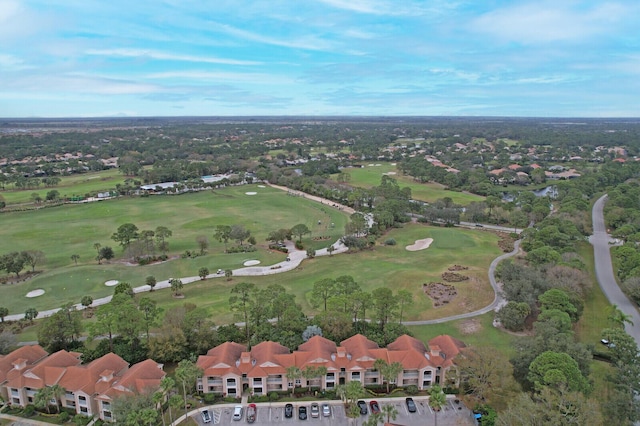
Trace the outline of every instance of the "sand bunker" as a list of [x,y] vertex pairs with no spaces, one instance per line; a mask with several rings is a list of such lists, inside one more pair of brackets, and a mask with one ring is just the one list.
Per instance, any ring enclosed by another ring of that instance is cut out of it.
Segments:
[[117,280],[109,280],[104,283],[105,286],[110,286],[108,287],[115,286],[120,282]]
[[42,295],[46,292],[42,289],[39,289],[28,292],[25,297],[30,298],[37,297]]
[[387,173],[383,173],[383,175],[395,175],[398,173],[394,172],[385,172]]
[[258,193],[256,192],[247,192],[244,194],[249,195],[255,195]]
[[263,185],[258,185],[258,188],[264,188],[267,186]]
[[248,260],[243,263],[244,266],[253,266],[257,265],[261,263],[259,260]]
[[425,238],[427,239],[416,240],[414,244],[407,246],[406,245],[406,250],[411,251],[417,251],[421,250],[426,249],[432,244],[433,240],[432,238]]

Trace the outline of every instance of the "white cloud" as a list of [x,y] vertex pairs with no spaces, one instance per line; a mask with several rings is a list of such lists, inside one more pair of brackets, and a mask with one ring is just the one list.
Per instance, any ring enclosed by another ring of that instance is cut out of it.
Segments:
[[299,49],[323,51],[332,49],[332,44],[321,38],[313,36],[297,36],[292,39],[281,39],[240,29],[229,25],[216,23],[215,22],[211,24],[218,30],[227,34],[241,39],[265,44]]
[[223,72],[195,71],[169,71],[149,74],[145,78],[154,79],[184,79],[199,80],[204,82],[213,81],[225,81],[237,83],[274,84],[293,84],[295,79],[284,76],[273,75],[261,73],[245,73]]
[[524,44],[529,44],[559,42],[582,42],[603,33],[610,32],[615,28],[615,23],[627,18],[630,11],[619,3],[603,3],[590,8],[583,8],[573,2],[557,2],[545,1],[520,4],[497,9],[482,15],[471,23],[472,30],[488,34],[503,42],[516,42]]
[[84,52],[89,55],[121,57],[144,58],[159,60],[194,62],[211,63],[231,65],[260,65],[260,62],[223,58],[207,57],[188,55],[180,55],[144,49],[127,49],[122,48],[118,49],[91,49]]
[[23,60],[12,55],[8,54],[4,54],[0,53],[0,68],[4,71],[15,71],[27,69],[32,67],[26,65]]

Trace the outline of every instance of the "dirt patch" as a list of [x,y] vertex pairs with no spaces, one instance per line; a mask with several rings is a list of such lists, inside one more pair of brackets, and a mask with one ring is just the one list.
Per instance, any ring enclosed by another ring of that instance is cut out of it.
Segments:
[[468,276],[453,272],[444,272],[441,276],[444,281],[451,282],[459,282],[468,280],[469,278]]
[[469,268],[465,266],[459,265],[453,265],[448,268],[448,271],[453,271],[468,270]]
[[482,326],[477,319],[468,319],[461,322],[458,327],[460,331],[464,335],[468,335],[477,333],[482,330]]
[[432,299],[434,307],[438,307],[443,305],[448,304],[457,296],[457,292],[456,288],[452,285],[444,283],[436,282],[432,282],[427,284],[423,284],[423,289],[424,293],[428,295]]
[[508,253],[512,251],[513,251],[514,247],[515,239],[509,235],[505,235],[504,233],[495,233],[501,238],[498,242],[498,246],[500,247],[503,252]]

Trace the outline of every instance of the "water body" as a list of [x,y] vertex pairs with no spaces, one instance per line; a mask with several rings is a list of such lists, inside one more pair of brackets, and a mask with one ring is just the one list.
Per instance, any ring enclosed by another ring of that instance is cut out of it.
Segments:
[[[552,199],[557,198],[558,194],[557,186],[553,185],[540,189],[531,191],[535,196],[539,197],[543,197],[548,196]],[[509,192],[503,192],[502,200],[507,202],[511,202],[515,200],[516,194]]]

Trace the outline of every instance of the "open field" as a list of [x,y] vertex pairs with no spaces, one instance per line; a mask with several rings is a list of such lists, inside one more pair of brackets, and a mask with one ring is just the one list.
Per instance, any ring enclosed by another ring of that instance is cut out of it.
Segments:
[[411,177],[402,175],[393,163],[377,163],[373,165],[367,164],[362,168],[345,168],[343,172],[348,173],[351,177],[349,184],[356,187],[369,188],[380,185],[382,175],[386,173],[391,173],[389,176],[397,180],[398,184],[401,188],[406,187],[410,187],[413,199],[429,202],[434,202],[438,199],[449,197],[457,204],[466,205],[473,201],[482,201],[484,197],[468,193],[452,191],[446,190],[444,186],[435,182],[425,183],[415,182]]
[[[382,238],[394,238],[398,244],[394,246],[378,246],[374,249],[359,253],[334,255],[305,261],[298,269],[287,273],[261,277],[234,277],[230,282],[221,277],[186,285],[184,289],[185,299],[174,299],[169,290],[156,291],[148,294],[167,308],[187,302],[195,303],[207,308],[216,322],[223,323],[233,320],[228,308],[229,291],[231,287],[242,281],[250,281],[262,287],[277,282],[294,294],[306,313],[314,314],[309,302],[309,295],[315,281],[327,277],[335,278],[341,275],[352,275],[364,289],[370,291],[377,287],[386,286],[396,291],[404,287],[415,295],[415,303],[406,310],[405,319],[431,319],[480,308],[491,302],[493,295],[486,274],[488,263],[501,252],[496,245],[497,237],[491,233],[472,230],[433,227],[417,224],[410,224],[401,229],[395,229]],[[159,280],[175,277],[196,276],[200,266],[207,266],[210,270],[242,267],[242,262],[248,259],[258,259],[265,265],[282,261],[283,254],[266,250],[245,254],[221,254],[223,248],[216,242],[216,248],[211,248],[208,255],[192,259],[178,259],[160,264],[144,266],[130,266],[120,263],[105,265],[90,264],[74,266],[69,264],[45,273],[25,283],[3,286],[5,297],[13,302],[8,306],[12,313],[20,313],[30,306],[40,310],[59,306],[68,301],[77,303],[84,294],[91,294],[94,298],[111,294],[112,288],[104,286],[104,282],[111,279],[131,282],[134,286],[143,285],[146,275],[154,275]],[[465,273],[472,279],[455,284],[459,295],[448,305],[434,309],[431,301],[422,293],[422,284],[441,280],[440,274],[455,263],[470,267]],[[433,238],[434,242],[429,249],[414,252],[406,251],[405,246],[420,238]],[[27,292],[39,288],[46,290],[45,296],[29,299],[24,296]],[[310,202],[301,198],[288,197],[282,193],[284,198],[305,204]],[[91,256],[94,250],[88,249]]]
[[102,171],[93,173],[80,174],[61,177],[61,183],[51,188],[41,186],[35,189],[15,190],[16,189],[1,191],[0,193],[8,204],[28,203],[32,202],[31,193],[37,193],[44,199],[48,191],[57,190],[62,197],[77,195],[83,195],[90,193],[115,190],[117,184],[123,184],[126,178],[116,169]]
[[[245,260],[256,259],[265,264],[275,263],[283,260],[284,254],[267,250],[266,235],[273,230],[304,222],[313,232],[304,241],[316,248],[325,247],[342,236],[348,215],[335,209],[301,198],[288,196],[284,191],[252,185],[173,196],[155,196],[144,198],[126,198],[76,205],[68,205],[36,211],[3,214],[3,237],[0,241],[0,254],[23,250],[42,250],[47,258],[45,263],[36,267],[44,272],[27,282],[1,286],[11,312],[23,312],[26,304],[40,309],[56,307],[67,301],[78,302],[82,295],[104,296],[111,292],[102,284],[109,279],[127,280],[136,285],[143,285],[146,275],[155,275],[159,280],[171,277],[195,276],[200,266],[206,266],[213,271],[218,268],[240,268]],[[210,241],[209,255],[193,259],[177,259],[165,263],[141,267],[127,265],[117,258],[109,264],[97,265],[93,243],[112,246],[119,257],[122,251],[110,237],[120,224],[132,222],[141,230],[165,226],[174,232],[169,241],[169,254],[175,257],[186,250],[197,251],[196,236],[206,235]],[[225,255],[223,244],[213,239],[214,227],[220,224],[243,224],[255,236],[259,250],[253,253]],[[43,288],[48,295],[27,300],[24,296],[28,291]],[[310,237],[329,236],[330,240],[312,242]],[[69,258],[74,253],[81,257],[78,266]],[[251,197],[244,192],[258,192]]]
[[[488,263],[500,253],[496,245],[496,238],[493,234],[469,230],[427,227],[422,225],[410,225],[402,229],[395,230],[386,236],[395,238],[399,243],[395,246],[377,246],[374,250],[351,254],[343,254],[321,257],[304,261],[299,268],[290,272],[260,277],[234,277],[230,282],[223,278],[216,278],[187,285],[183,290],[186,299],[174,299],[168,290],[156,291],[148,295],[166,308],[190,302],[207,308],[215,322],[220,324],[233,321],[233,317],[227,306],[231,288],[239,282],[251,282],[261,287],[277,283],[296,296],[296,302],[302,306],[305,313],[312,314],[316,312],[309,304],[310,293],[315,282],[324,278],[336,278],[341,275],[351,275],[366,292],[382,286],[390,287],[394,292],[400,289],[406,289],[414,295],[414,304],[406,309],[405,320],[431,319],[480,308],[493,301],[493,293],[486,278]],[[436,280],[441,281],[440,274],[455,262],[471,267],[468,275],[479,278],[475,284],[468,281],[455,284],[459,291],[459,296],[450,305],[434,309],[430,300],[422,292],[422,283]],[[405,251],[404,244],[420,235],[433,235],[434,244],[427,250],[415,252]],[[473,259],[473,263],[466,260]]]

